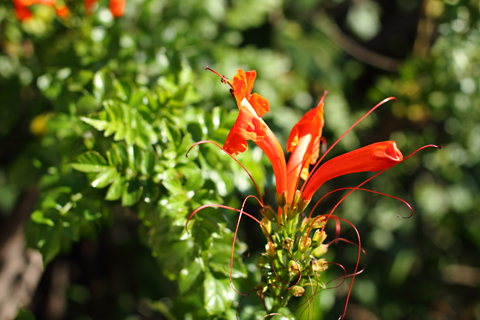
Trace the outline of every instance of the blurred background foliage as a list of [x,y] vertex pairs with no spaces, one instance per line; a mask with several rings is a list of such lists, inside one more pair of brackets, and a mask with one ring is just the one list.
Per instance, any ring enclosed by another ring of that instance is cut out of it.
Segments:
[[[82,1],[65,1],[71,16],[59,20],[51,7],[33,6],[34,19],[21,23],[14,18],[12,2],[0,3],[0,221],[7,221],[16,211],[25,193],[40,190],[24,232],[29,246],[42,252],[45,271],[31,303],[19,312],[19,319],[231,319],[253,319],[261,317],[261,300],[254,295],[241,300],[229,286],[229,259],[237,213],[211,209],[200,212],[185,231],[187,216],[201,204],[218,203],[238,207],[245,196],[256,192],[241,168],[212,145],[196,146],[186,158],[185,154],[195,141],[210,139],[222,145],[236,117],[236,104],[219,78],[203,70],[206,64],[231,79],[238,68],[258,70],[254,90],[270,100],[271,111],[264,117],[284,146],[290,129],[327,89],[324,136],[330,144],[371,107],[388,96],[395,96],[398,102],[384,105],[347,135],[332,152],[332,156],[379,140],[394,139],[405,155],[428,143],[443,145],[443,151],[426,149],[368,184],[371,189],[401,197],[413,205],[416,214],[409,220],[397,218],[410,212],[400,201],[356,191],[335,212],[357,226],[369,259],[366,271],[356,279],[347,315],[349,319],[480,319],[480,240],[479,189],[480,123],[480,25],[478,0],[377,0],[233,0],[128,0],[124,16],[115,20],[102,0],[90,16],[85,15]],[[256,260],[264,244],[259,226],[244,219],[233,270],[235,286],[244,293],[260,281]],[[249,151],[237,157],[252,173],[269,203],[275,204],[272,171],[262,153],[252,145]],[[315,318],[336,319],[343,312],[349,281],[338,289],[322,291],[315,299]],[[331,248],[327,258],[353,270],[357,258],[355,246],[339,245]],[[360,183],[366,174],[338,178],[322,187],[316,198],[333,189]],[[324,281],[343,275],[341,268],[329,268]],[[333,195],[318,212],[329,210],[341,195]],[[355,241],[355,232],[344,225],[341,235]],[[246,211],[258,215],[258,206],[250,204]],[[291,311],[303,302],[291,302]]]

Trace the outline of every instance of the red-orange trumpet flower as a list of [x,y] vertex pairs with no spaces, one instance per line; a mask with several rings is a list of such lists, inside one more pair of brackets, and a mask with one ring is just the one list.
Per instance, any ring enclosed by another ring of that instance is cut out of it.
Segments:
[[[317,107],[307,112],[293,128],[287,142],[287,150],[291,155],[287,165],[283,150],[273,133],[261,117],[269,110],[269,103],[265,98],[255,93],[251,94],[257,72],[238,70],[232,81],[207,67],[222,78],[222,82],[231,86],[230,92],[237,102],[239,114],[222,148],[213,141],[198,141],[194,146],[205,143],[212,143],[232,157],[247,150],[248,146],[247,140],[252,140],[263,150],[272,164],[276,180],[277,199],[279,207],[277,212],[263,201],[258,188],[250,173],[234,158],[250,176],[259,194],[259,198],[252,195],[246,197],[240,210],[219,204],[208,204],[194,210],[188,218],[187,223],[198,211],[208,207],[219,207],[239,212],[234,238],[236,238],[242,215],[248,216],[259,224],[267,238],[266,251],[259,260],[259,265],[270,271],[262,273],[262,282],[254,288],[261,298],[267,295],[274,300],[272,307],[265,306],[268,315],[281,315],[278,311],[280,306],[284,306],[292,296],[299,297],[304,295],[305,287],[312,286],[312,301],[318,289],[318,282],[314,292],[311,275],[316,277],[330,265],[340,266],[346,274],[342,278],[352,277],[346,303],[341,319],[344,319],[350,294],[355,276],[363,272],[359,267],[361,252],[366,253],[363,249],[358,231],[353,224],[333,214],[340,203],[356,190],[368,191],[402,201],[414,212],[406,201],[383,193],[361,188],[366,183],[385,171],[408,158],[419,150],[435,145],[426,145],[404,158],[394,141],[385,141],[374,143],[333,158],[323,163],[325,157],[339,141],[361,121],[378,107],[395,98],[388,98],[376,105],[347,130],[320,158],[320,144],[325,142],[322,133],[324,124],[323,95]],[[358,172],[378,172],[355,187],[340,188],[327,193],[313,208],[309,216],[300,215],[310,202],[315,192],[327,181],[340,176]],[[358,247],[357,263],[353,273],[348,274],[342,265],[322,259],[318,260],[328,249],[330,243],[338,243],[340,240]],[[330,194],[342,190],[349,190],[335,205],[329,214],[323,214],[312,218],[312,213],[321,201]],[[244,211],[245,204],[248,198],[254,198],[261,206],[262,222]],[[350,224],[357,234],[357,243],[339,237],[341,220]],[[323,243],[327,236],[324,228],[329,219],[336,220],[336,238],[327,244]],[[237,293],[246,296],[235,289],[231,282],[235,239],[232,248],[230,262],[230,284]],[[297,190],[301,177],[306,182]],[[309,300],[307,309],[310,314],[310,304]],[[310,170],[309,165],[315,166]]]
[[[294,205],[297,188],[300,177],[306,181],[299,195],[302,202],[302,209],[309,202],[316,191],[324,182],[342,175],[358,172],[375,172],[387,169],[403,161],[403,155],[393,141],[378,142],[334,158],[321,165],[313,174],[309,172],[309,166],[317,163],[319,156],[321,137],[324,124],[323,95],[316,108],[307,112],[293,128],[287,143],[287,151],[292,153],[287,166],[286,164],[283,150],[273,133],[261,117],[269,110],[269,103],[265,98],[255,93],[251,94],[256,76],[256,71],[244,71],[239,69],[232,82],[222,75],[222,81],[230,85],[240,111],[236,121],[229,134],[223,148],[233,156],[248,150],[247,140],[252,140],[263,150],[272,164],[276,180],[276,187],[280,207],[288,203]],[[392,99],[386,99],[382,103],[387,101]],[[219,74],[207,67],[207,69],[212,71]]]
[[247,150],[248,147],[247,140],[252,140],[262,149],[269,159],[272,164],[276,180],[276,184],[277,194],[285,196],[287,191],[286,163],[283,150],[273,133],[261,117],[269,110],[269,104],[267,100],[256,93],[252,94],[251,93],[256,76],[256,71],[249,71],[245,72],[240,69],[233,79],[233,84],[223,76],[223,81],[227,81],[232,88],[239,110],[239,114],[236,121],[229,134],[223,148],[234,156]]

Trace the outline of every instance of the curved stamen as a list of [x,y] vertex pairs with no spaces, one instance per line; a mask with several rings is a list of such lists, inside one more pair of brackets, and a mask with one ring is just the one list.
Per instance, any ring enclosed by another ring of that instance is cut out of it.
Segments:
[[264,202],[262,196],[256,183],[252,176],[249,172],[240,162],[240,161],[235,158],[232,154],[227,151],[222,147],[216,143],[212,141],[208,140],[203,140],[198,142],[197,142],[191,146],[189,150],[187,151],[186,156],[187,157],[192,148],[196,146],[201,144],[210,143],[214,145],[220,149],[224,152],[240,165],[245,172],[247,173],[254,185],[258,193],[260,199],[260,203],[263,209],[264,205]]
[[373,107],[358,120],[345,132],[333,143],[317,162],[314,167],[310,172],[309,175],[303,185],[301,189],[302,193],[308,183],[309,179],[311,178],[313,174],[327,154],[331,151],[336,144],[357,125],[365,118],[379,107],[387,102],[392,100],[396,102],[396,98],[394,97],[390,97],[383,100]]
[[217,72],[207,66],[206,65],[205,70],[208,70],[214,73],[220,77],[221,77],[221,82],[223,83],[227,83],[232,89],[232,90],[234,89],[233,86],[228,78],[225,77],[227,76],[221,75]]
[[[414,214],[414,211],[410,204],[406,201],[400,198],[391,195],[376,191],[368,189],[361,188],[357,188],[357,190],[364,191],[377,194],[395,199],[400,201],[404,203],[408,208],[411,212],[411,213],[408,217],[401,216],[397,214],[397,218],[398,217],[405,219],[411,218]],[[313,213],[316,208],[320,203],[325,198],[332,193],[344,190],[351,190],[355,188],[353,187],[342,187],[344,188],[339,188],[332,191],[331,191],[323,196],[315,205],[312,209],[310,213],[309,218],[310,219]]]
[[346,301],[345,307],[342,318],[340,318],[344,320],[347,309],[349,300],[353,285],[355,277],[356,276],[360,260],[362,250],[361,243],[360,235],[356,227],[349,221],[345,219],[335,216],[333,216],[333,218],[341,220],[348,223],[349,224],[353,227],[357,235],[359,252],[358,250],[358,256],[354,272],[352,275],[352,280],[350,284],[349,290]]
[[242,204],[241,210],[238,212],[240,213],[238,218],[236,227],[232,244],[231,255],[229,280],[231,288],[238,294],[242,296],[247,296],[250,294],[244,294],[236,290],[233,284],[232,279],[233,267],[233,263],[235,244],[236,240],[240,223],[242,216],[244,212],[243,210],[247,200],[252,197],[253,197],[258,200],[255,196],[251,195],[248,195],[244,200]]
[[[365,266],[360,270],[355,273],[355,275],[358,275],[364,272],[368,264],[368,257],[364,248],[362,248],[362,252],[364,255],[366,260],[365,262]],[[342,238],[337,238],[339,239],[333,240],[331,242],[327,244],[329,245],[336,241],[341,241],[346,242],[355,246],[357,246],[359,245],[349,240]],[[345,275],[342,277],[340,277],[330,280],[329,281],[325,283],[325,285],[336,280],[340,279],[344,279],[344,280],[349,277],[353,276],[353,274],[349,274],[348,276],[345,272]]]
[[415,154],[419,151],[429,147],[433,147],[441,150],[442,148],[443,150],[443,146],[438,146],[433,144],[429,144],[419,148],[403,159],[403,161],[404,161],[409,158]]

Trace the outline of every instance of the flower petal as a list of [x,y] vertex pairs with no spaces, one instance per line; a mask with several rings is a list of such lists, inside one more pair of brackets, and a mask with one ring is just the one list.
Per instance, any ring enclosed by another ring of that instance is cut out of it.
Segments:
[[259,117],[263,116],[265,114],[269,111],[269,103],[267,99],[256,93],[253,93],[248,99],[249,102]]
[[292,152],[287,167],[288,195],[288,202],[294,201],[293,200],[294,195],[300,175],[304,180],[308,177],[309,169],[309,165],[315,163],[319,157],[320,143],[320,139],[324,125],[323,110],[323,96],[317,107],[307,112],[293,128],[287,142],[287,151]]
[[387,169],[403,161],[403,155],[397,147],[395,141],[385,141],[372,144],[347,153],[334,158],[321,165],[308,182],[302,195],[302,198],[309,201],[318,188],[325,182],[334,178],[344,175],[357,172],[375,172]]

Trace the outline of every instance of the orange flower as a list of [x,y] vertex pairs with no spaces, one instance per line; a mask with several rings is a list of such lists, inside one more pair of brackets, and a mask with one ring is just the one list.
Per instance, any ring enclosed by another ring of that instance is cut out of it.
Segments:
[[117,18],[123,16],[125,8],[125,0],[110,0],[109,5],[109,9],[114,17]]
[[288,162],[287,169],[287,185],[288,203],[292,202],[298,183],[299,177],[306,180],[309,174],[309,164],[315,164],[319,157],[320,145],[320,141],[324,124],[323,109],[323,103],[324,93],[317,107],[307,112],[293,128],[287,142],[287,151],[292,153]]
[[[239,109],[239,115],[224,144],[224,149],[234,156],[247,150],[248,146],[247,140],[252,140],[263,150],[272,164],[276,180],[277,197],[279,205],[283,207],[287,203],[301,210],[309,203],[313,195],[324,182],[343,175],[359,172],[375,172],[387,169],[403,161],[403,156],[394,141],[385,141],[372,144],[336,157],[324,163],[313,174],[309,174],[309,166],[317,163],[319,156],[320,144],[324,124],[323,95],[316,108],[307,112],[293,128],[287,142],[287,151],[292,153],[287,166],[285,160],[284,153],[278,141],[261,117],[270,110],[268,100],[255,93],[251,94],[257,71],[244,71],[239,69],[231,82],[222,75],[222,81],[230,85]],[[387,98],[369,111],[360,121],[379,106],[393,98]],[[297,192],[297,186],[301,177],[306,181],[301,190]],[[357,121],[339,140],[355,126]],[[221,76],[207,67],[206,69],[210,70]]]
[[316,191],[324,182],[343,175],[359,172],[375,172],[387,169],[403,161],[403,155],[397,147],[395,141],[386,141],[371,144],[336,157],[328,161],[321,165],[308,182],[301,196],[302,200],[309,202]]
[[[27,8],[32,5],[39,4],[50,6],[56,6],[56,0],[13,0],[16,18],[20,21],[24,21],[29,19],[33,17],[32,12]],[[60,5],[55,7],[57,15],[61,18],[65,18],[68,16],[69,12],[68,8],[64,5]]]
[[[269,104],[267,100],[256,93],[252,94],[251,93],[256,76],[256,71],[249,71],[245,72],[239,68],[237,73],[234,77],[232,87],[239,110],[239,114],[235,123],[228,136],[223,148],[234,156],[247,150],[248,147],[247,140],[252,140],[262,149],[269,159],[272,164],[276,180],[276,188],[279,195],[286,196],[286,164],[283,150],[278,141],[271,130],[261,118],[265,113],[269,111]],[[227,81],[225,77],[221,79]]]
[[[109,9],[113,16],[116,18],[123,16],[125,7],[125,0],[110,0],[109,3]],[[93,11],[93,5],[99,0],[84,0],[84,5],[86,14],[91,14]]]
[[59,5],[61,6],[56,7],[56,10],[57,16],[63,19],[69,16],[69,12],[68,8],[64,5]]
[[96,1],[97,3],[97,0],[84,0],[84,4],[85,12],[87,15],[92,13],[93,9],[93,6]]

